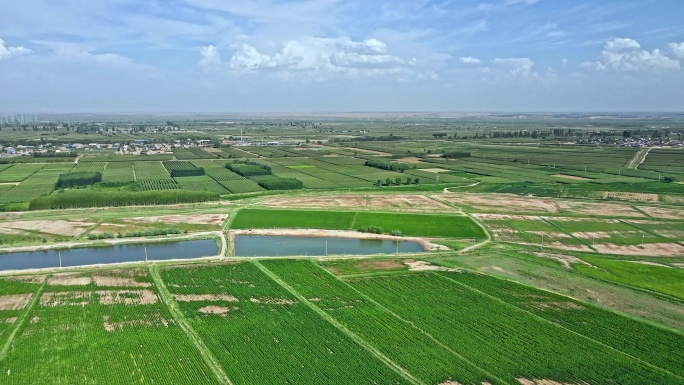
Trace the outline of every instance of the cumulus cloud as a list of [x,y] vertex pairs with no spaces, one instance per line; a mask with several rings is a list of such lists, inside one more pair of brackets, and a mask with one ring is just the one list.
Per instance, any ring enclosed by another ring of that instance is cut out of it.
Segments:
[[462,63],[467,64],[477,64],[481,63],[481,60],[476,58],[470,57],[462,57],[458,60]]
[[534,65],[534,61],[528,58],[497,58],[492,61],[496,66],[505,71],[508,75],[516,77],[528,77],[533,75],[532,69]]
[[[336,74],[350,76],[410,73],[410,68],[416,64],[416,59],[406,60],[390,53],[386,44],[378,39],[368,39],[360,41],[354,41],[348,38],[335,38],[305,37],[299,39],[285,41],[279,50],[269,53],[263,52],[250,44],[243,44],[237,49],[226,63],[229,70],[236,72],[275,71],[287,77],[300,73],[316,74],[319,78]],[[208,46],[201,50],[200,67],[216,67],[222,63],[218,52],[214,46]],[[435,78],[431,75],[426,78]]]
[[684,42],[679,42],[681,43],[669,43],[668,46],[668,50],[672,55],[673,56],[679,59],[684,59]]
[[4,40],[0,38],[0,59],[6,59],[14,56],[18,56],[26,54],[32,53],[32,50],[26,48],[21,46],[15,47],[10,47],[6,46]]
[[[606,43],[598,61],[582,63],[582,67],[594,69],[598,71],[660,71],[671,70],[680,68],[680,62],[662,53],[659,49],[655,49],[651,52],[644,50],[638,42],[632,39],[626,38],[618,38]],[[679,45],[673,43],[668,47],[674,55],[678,54]]]
[[218,69],[221,65],[221,59],[220,55],[215,46],[209,45],[209,46],[200,48],[200,52],[201,58],[199,64],[199,66],[206,70]]

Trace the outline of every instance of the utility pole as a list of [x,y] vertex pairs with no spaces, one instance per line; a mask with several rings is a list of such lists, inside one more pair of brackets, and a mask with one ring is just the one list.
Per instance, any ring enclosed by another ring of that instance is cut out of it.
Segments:
[[327,257],[328,253],[328,242],[326,239],[325,244],[325,254]]
[[145,256],[145,262],[149,261],[148,260],[148,256],[146,246],[144,246]]
[[62,269],[62,263],[61,252],[58,252],[59,260],[59,268]]
[[542,232],[541,237],[541,249],[543,249],[544,245],[544,235]]

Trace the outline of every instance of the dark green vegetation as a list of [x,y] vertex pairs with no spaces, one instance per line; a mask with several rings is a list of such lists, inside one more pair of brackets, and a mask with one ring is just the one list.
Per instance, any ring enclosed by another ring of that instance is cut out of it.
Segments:
[[169,204],[188,203],[209,201],[218,199],[218,194],[205,191],[167,190],[134,192],[118,191],[99,191],[96,193],[86,190],[72,190],[34,199],[30,203],[29,210],[61,209],[87,207],[129,206],[140,205],[152,205]]
[[361,229],[374,227],[382,229],[388,233],[394,230],[399,230],[403,235],[414,236],[464,238],[485,238],[484,231],[468,217],[456,215],[413,214],[327,211],[297,210],[241,209],[230,226],[235,229],[301,228],[313,228],[347,230]]
[[102,174],[99,172],[70,172],[72,173],[61,174],[56,184],[56,188],[67,188],[79,186],[83,186],[92,185],[98,183],[102,181]]
[[206,174],[203,168],[198,168],[193,164],[189,162],[185,161],[166,161],[162,163],[168,171],[171,177],[178,177],[201,176]]
[[683,335],[573,299],[479,273],[410,271],[400,258],[327,261],[322,266],[311,260],[272,260],[168,266],[91,271],[49,275],[0,278],[0,367],[4,383],[80,383],[84,377],[91,383],[124,384],[149,381],[154,383],[313,384],[327,383],[436,384],[452,381],[464,384],[518,384],[521,379],[541,379],[566,383],[681,384],[684,374]]

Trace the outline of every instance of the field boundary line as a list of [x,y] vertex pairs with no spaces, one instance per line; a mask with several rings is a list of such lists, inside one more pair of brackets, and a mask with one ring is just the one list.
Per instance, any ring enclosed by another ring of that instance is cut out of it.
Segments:
[[628,353],[611,346],[578,332],[572,330],[562,325],[544,318],[529,311],[507,302],[499,298],[474,288],[464,283],[455,280],[443,274],[436,274],[436,275],[476,293],[494,300],[518,311],[526,314],[542,322],[549,324],[597,344],[603,347],[618,353],[644,365],[651,368],[679,379],[684,380],[684,377],[669,371],[656,365],[633,356]]
[[426,336],[438,345],[442,347],[464,362],[470,365],[482,373],[505,384],[507,382],[490,373],[464,357],[460,354],[446,345],[426,331],[416,325],[411,321],[405,319],[376,301],[375,299],[362,292],[343,280],[341,276],[335,276],[335,275],[312,260],[311,263],[331,276],[335,279],[355,292],[384,311],[410,326]]
[[8,337],[6,342],[0,351],[0,361],[4,361],[8,354],[10,348],[13,344],[15,338],[25,321],[28,317],[30,313],[38,302],[41,295],[48,281],[52,274],[47,274],[42,284],[36,292],[30,303],[28,307],[12,332]]
[[426,385],[426,384],[413,376],[413,375],[390,359],[366,341],[348,329],[333,317],[328,314],[323,310],[316,306],[284,281],[276,274],[257,261],[253,261],[256,267],[279,285],[285,289],[322,318],[324,319],[357,344],[381,361],[391,369],[405,379],[413,384]]
[[549,219],[543,216],[541,216],[542,220],[546,223],[560,230],[565,234],[578,241],[588,247],[593,251],[596,253],[600,254],[594,247],[593,245],[589,245],[588,242],[576,237],[566,230],[559,225],[553,222]]
[[470,251],[481,247],[491,242],[492,242],[492,236],[488,230],[480,221],[473,217],[467,212],[463,211],[466,217],[470,218],[474,223],[482,229],[486,237],[486,240],[471,246],[469,246],[457,252],[460,254],[463,254]]
[[158,271],[157,266],[151,265],[149,268],[150,275],[159,291],[161,299],[167,307],[171,315],[177,324],[199,351],[200,354],[209,368],[214,374],[219,382],[228,385],[233,385],[233,383],[223,370],[218,360],[213,354],[210,349],[206,346],[201,338],[188,322],[185,316],[179,308],[171,293],[169,292]]

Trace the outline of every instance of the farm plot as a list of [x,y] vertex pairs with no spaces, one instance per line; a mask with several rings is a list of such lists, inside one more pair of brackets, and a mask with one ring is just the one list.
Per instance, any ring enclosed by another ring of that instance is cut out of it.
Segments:
[[425,273],[408,275],[351,279],[347,282],[391,311],[410,322],[471,362],[475,362],[483,369],[509,383],[515,383],[522,379],[542,379],[567,383],[608,383],[635,384],[676,382],[678,377],[661,372],[625,354],[616,351],[517,308],[461,284],[459,278],[461,273]]
[[45,166],[44,164],[15,164],[10,167],[6,168],[0,172],[0,183],[15,182],[20,182],[24,180]]
[[527,244],[534,244],[538,245],[542,243],[547,247],[572,250],[585,251],[591,251],[591,249],[582,241],[572,237],[555,226],[545,221],[543,217],[535,216],[495,214],[473,214],[473,217],[483,222],[484,225],[491,230],[495,238],[503,241]]
[[[684,375],[684,353],[677,346],[684,344],[684,338],[681,334],[664,329],[587,304],[549,292],[480,274],[462,273],[440,273],[475,290],[483,292],[509,304],[582,335],[611,347],[657,367],[665,369],[679,376]],[[592,261],[600,259],[591,257]],[[616,261],[614,263],[630,263]]]
[[674,268],[668,265],[660,264],[648,261],[613,260],[597,257],[583,257],[582,259],[591,264],[594,268],[584,265],[580,266],[576,266],[576,269],[586,274],[604,279],[613,281],[658,292],[675,297],[680,299],[684,299],[684,269]]
[[0,364],[3,374],[3,384],[50,383],[84,383],[130,384],[138,382],[187,384],[206,383],[218,383],[204,362],[199,352],[189,341],[181,329],[174,322],[166,307],[161,303],[144,270],[92,275],[88,274],[56,275],[51,278],[39,300],[31,310],[5,358]]
[[680,176],[684,175],[684,151],[675,149],[651,149],[643,163],[639,167],[640,170],[647,170],[669,174],[673,176]]
[[107,164],[106,162],[86,162],[82,163],[77,163],[73,169],[73,172],[97,172],[104,173],[105,168]]
[[355,212],[315,211],[279,210],[257,209],[242,209],[238,213],[232,223],[231,228],[236,229],[291,228],[306,228],[337,229],[342,230],[350,228],[355,215]]
[[224,187],[213,179],[206,175],[201,176],[192,176],[174,177],[175,181],[177,182],[181,189],[187,190],[202,191],[209,191],[214,192],[220,194],[227,194],[231,192]]
[[414,236],[437,237],[460,238],[486,238],[483,230],[468,217],[464,216],[448,215],[420,214],[405,214],[383,213],[359,212],[354,221],[353,228],[360,228],[366,226],[376,226],[380,227],[387,233],[394,230],[399,230],[402,235]]
[[203,148],[196,147],[192,147],[188,149],[190,150],[189,151],[198,156],[199,158],[204,159],[214,159],[218,158],[218,156],[212,153],[207,151]]
[[55,186],[60,174],[69,172],[74,167],[74,163],[56,163],[49,164],[34,173],[12,189],[0,196],[0,202],[28,202],[35,198],[48,195],[54,191]]
[[181,188],[174,179],[143,179],[145,180],[140,180],[136,183],[142,191],[163,190],[179,189]]
[[658,235],[646,232],[627,223],[618,220],[604,219],[552,218],[550,221],[575,237],[581,239],[600,244],[606,243],[617,245],[639,245],[643,243],[667,243],[669,240]]
[[284,383],[313,384],[341,381],[357,384],[366,383],[389,384],[407,383],[399,375],[306,305],[258,269],[255,264],[246,262],[221,266],[165,269],[161,271],[162,277],[188,321],[218,360],[229,378],[236,384],[267,384]]
[[[311,174],[321,175],[321,172],[313,171],[306,173],[302,172],[303,169],[313,169],[315,166],[299,164],[301,163],[290,158],[281,158],[276,160],[264,161],[264,163],[270,166],[274,174],[284,178],[295,178],[299,179],[304,183],[304,187],[311,189],[324,188],[340,188],[339,184],[326,180],[320,178]],[[291,162],[295,165],[284,166],[290,163]]]
[[168,170],[163,166],[161,162],[134,162],[136,180],[139,181],[146,180],[150,180],[171,179]]
[[547,199],[528,197],[522,197],[510,194],[497,194],[494,200],[491,194],[447,194],[435,195],[434,197],[458,206],[465,207],[477,212],[494,213],[513,213],[517,214],[540,213],[555,213],[559,211],[555,201]]
[[15,277],[4,277],[0,278],[0,346],[4,346],[12,332],[27,312],[31,302],[37,294],[46,277],[44,276],[17,276]]
[[293,208],[337,208],[341,207],[358,209],[367,208],[389,210],[400,210],[404,211],[408,210],[425,211],[450,211],[455,210],[451,207],[421,195],[396,194],[386,195],[342,195],[320,196],[294,197],[283,198],[275,197],[267,198],[259,204],[272,207]]
[[176,159],[183,160],[187,160],[200,159],[202,158],[188,149],[181,147],[175,147],[173,150],[173,154]]
[[370,300],[310,261],[278,261],[272,260],[260,262],[318,308],[337,320],[352,332],[362,338],[394,362],[425,383],[438,384],[454,381],[466,383],[498,382],[471,363],[465,361],[456,353],[436,342],[420,330]]
[[684,222],[678,221],[656,220],[646,220],[632,219],[630,220],[624,220],[624,222],[650,233],[653,233],[663,237],[671,239],[673,241],[684,241]]
[[106,183],[125,183],[134,181],[134,177],[133,162],[108,162],[103,172],[102,181]]

